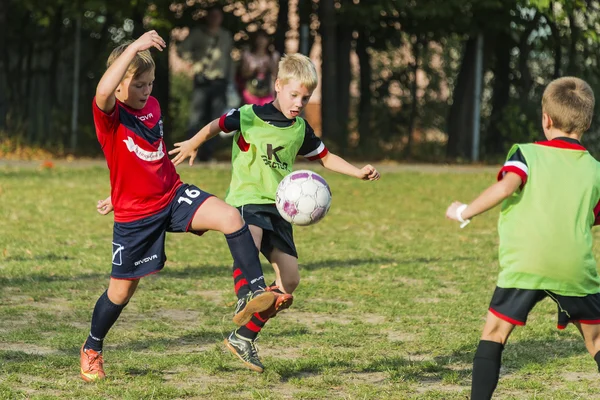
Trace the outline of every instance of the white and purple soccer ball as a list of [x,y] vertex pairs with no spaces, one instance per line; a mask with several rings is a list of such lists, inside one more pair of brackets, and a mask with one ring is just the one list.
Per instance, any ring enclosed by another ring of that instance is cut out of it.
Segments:
[[281,216],[287,221],[296,225],[305,226],[314,224],[322,219],[327,213],[330,207],[331,201],[331,193],[328,183],[318,174],[308,170],[298,170],[289,174],[279,183],[276,194],[276,206]]

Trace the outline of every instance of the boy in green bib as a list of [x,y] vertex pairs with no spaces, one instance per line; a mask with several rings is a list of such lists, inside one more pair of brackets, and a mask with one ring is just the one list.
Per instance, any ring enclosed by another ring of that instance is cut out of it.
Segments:
[[490,399],[498,383],[502,352],[509,336],[516,325],[524,326],[529,313],[536,303],[548,297],[558,305],[558,329],[564,329],[570,321],[577,327],[584,339],[586,347],[600,368],[600,282],[592,249],[592,227],[600,222],[600,165],[580,143],[581,136],[591,125],[595,100],[590,86],[582,80],[574,77],[564,77],[551,82],[544,91],[542,102],[542,125],[547,141],[516,145],[509,151],[507,159],[498,176],[498,182],[491,186],[468,205],[457,202],[451,203],[445,215],[464,224],[472,218],[503,202],[498,223],[500,272],[483,331],[474,359],[471,398],[475,400]]
[[[360,169],[350,164],[340,157],[329,152],[310,126],[300,115],[307,104],[318,82],[315,66],[309,58],[300,54],[292,54],[282,58],[279,65],[275,88],[277,95],[275,101],[262,106],[246,105],[237,110],[232,110],[204,127],[190,140],[175,144],[176,148],[168,154],[176,154],[172,161],[177,165],[189,157],[192,164],[199,146],[222,131],[235,133],[232,151],[232,177],[225,201],[238,208],[249,227],[257,247],[273,266],[277,280],[267,289],[276,294],[276,300],[271,309],[253,315],[251,321],[232,332],[225,341],[227,348],[242,360],[247,367],[261,373],[264,368],[258,356],[254,343],[257,336],[268,320],[291,305],[293,300],[292,293],[299,284],[298,257],[293,239],[292,226],[280,216],[275,206],[275,195],[278,184],[292,169],[295,159],[299,155],[309,160],[317,160],[327,169],[364,180],[379,180],[379,174],[373,166],[367,165]],[[244,307],[244,295],[249,289],[247,279],[234,262],[233,273],[235,289],[238,296],[238,307]]]

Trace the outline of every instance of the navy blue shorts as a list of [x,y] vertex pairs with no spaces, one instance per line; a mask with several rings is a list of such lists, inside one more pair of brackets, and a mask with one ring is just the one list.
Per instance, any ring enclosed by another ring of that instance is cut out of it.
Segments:
[[[117,279],[136,279],[159,271],[163,268],[167,258],[165,252],[165,238],[166,232],[188,232],[195,213],[205,200],[213,196],[193,185],[183,184],[177,191],[175,196],[169,205],[159,212],[149,217],[125,223],[114,222],[112,249],[112,270],[111,277]],[[191,232],[200,235],[205,232]]]
[[582,297],[564,296],[545,290],[537,290],[510,288],[504,288],[496,287],[490,305],[489,311],[499,318],[516,325],[525,325],[529,313],[538,302],[548,297],[556,303],[558,308],[557,325],[558,329],[563,329],[567,326],[569,322],[578,322],[582,324],[600,324],[600,293],[587,295]]
[[262,228],[263,234],[260,251],[270,262],[271,251],[276,248],[289,255],[298,258],[298,256],[293,237],[293,229],[291,224],[282,218],[274,204],[248,204],[238,208],[245,222],[249,225],[253,225]]

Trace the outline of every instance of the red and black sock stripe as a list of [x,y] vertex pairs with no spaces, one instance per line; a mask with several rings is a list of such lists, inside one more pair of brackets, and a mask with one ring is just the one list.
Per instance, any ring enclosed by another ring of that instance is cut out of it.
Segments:
[[238,299],[244,298],[250,291],[250,287],[240,268],[234,263],[233,270],[234,289]]
[[268,320],[268,318],[266,319],[261,318],[259,314],[255,313],[247,324],[237,329],[236,333],[240,336],[249,340],[255,340],[258,335]]

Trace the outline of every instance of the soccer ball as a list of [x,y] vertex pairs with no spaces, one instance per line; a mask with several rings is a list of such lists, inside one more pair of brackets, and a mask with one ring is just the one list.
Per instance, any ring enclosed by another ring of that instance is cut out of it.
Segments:
[[327,213],[330,207],[331,201],[331,192],[327,183],[321,176],[314,172],[307,170],[299,170],[291,173],[284,178],[279,184],[276,193],[276,206],[281,216],[287,221],[296,225],[304,226],[313,224],[321,220]]

